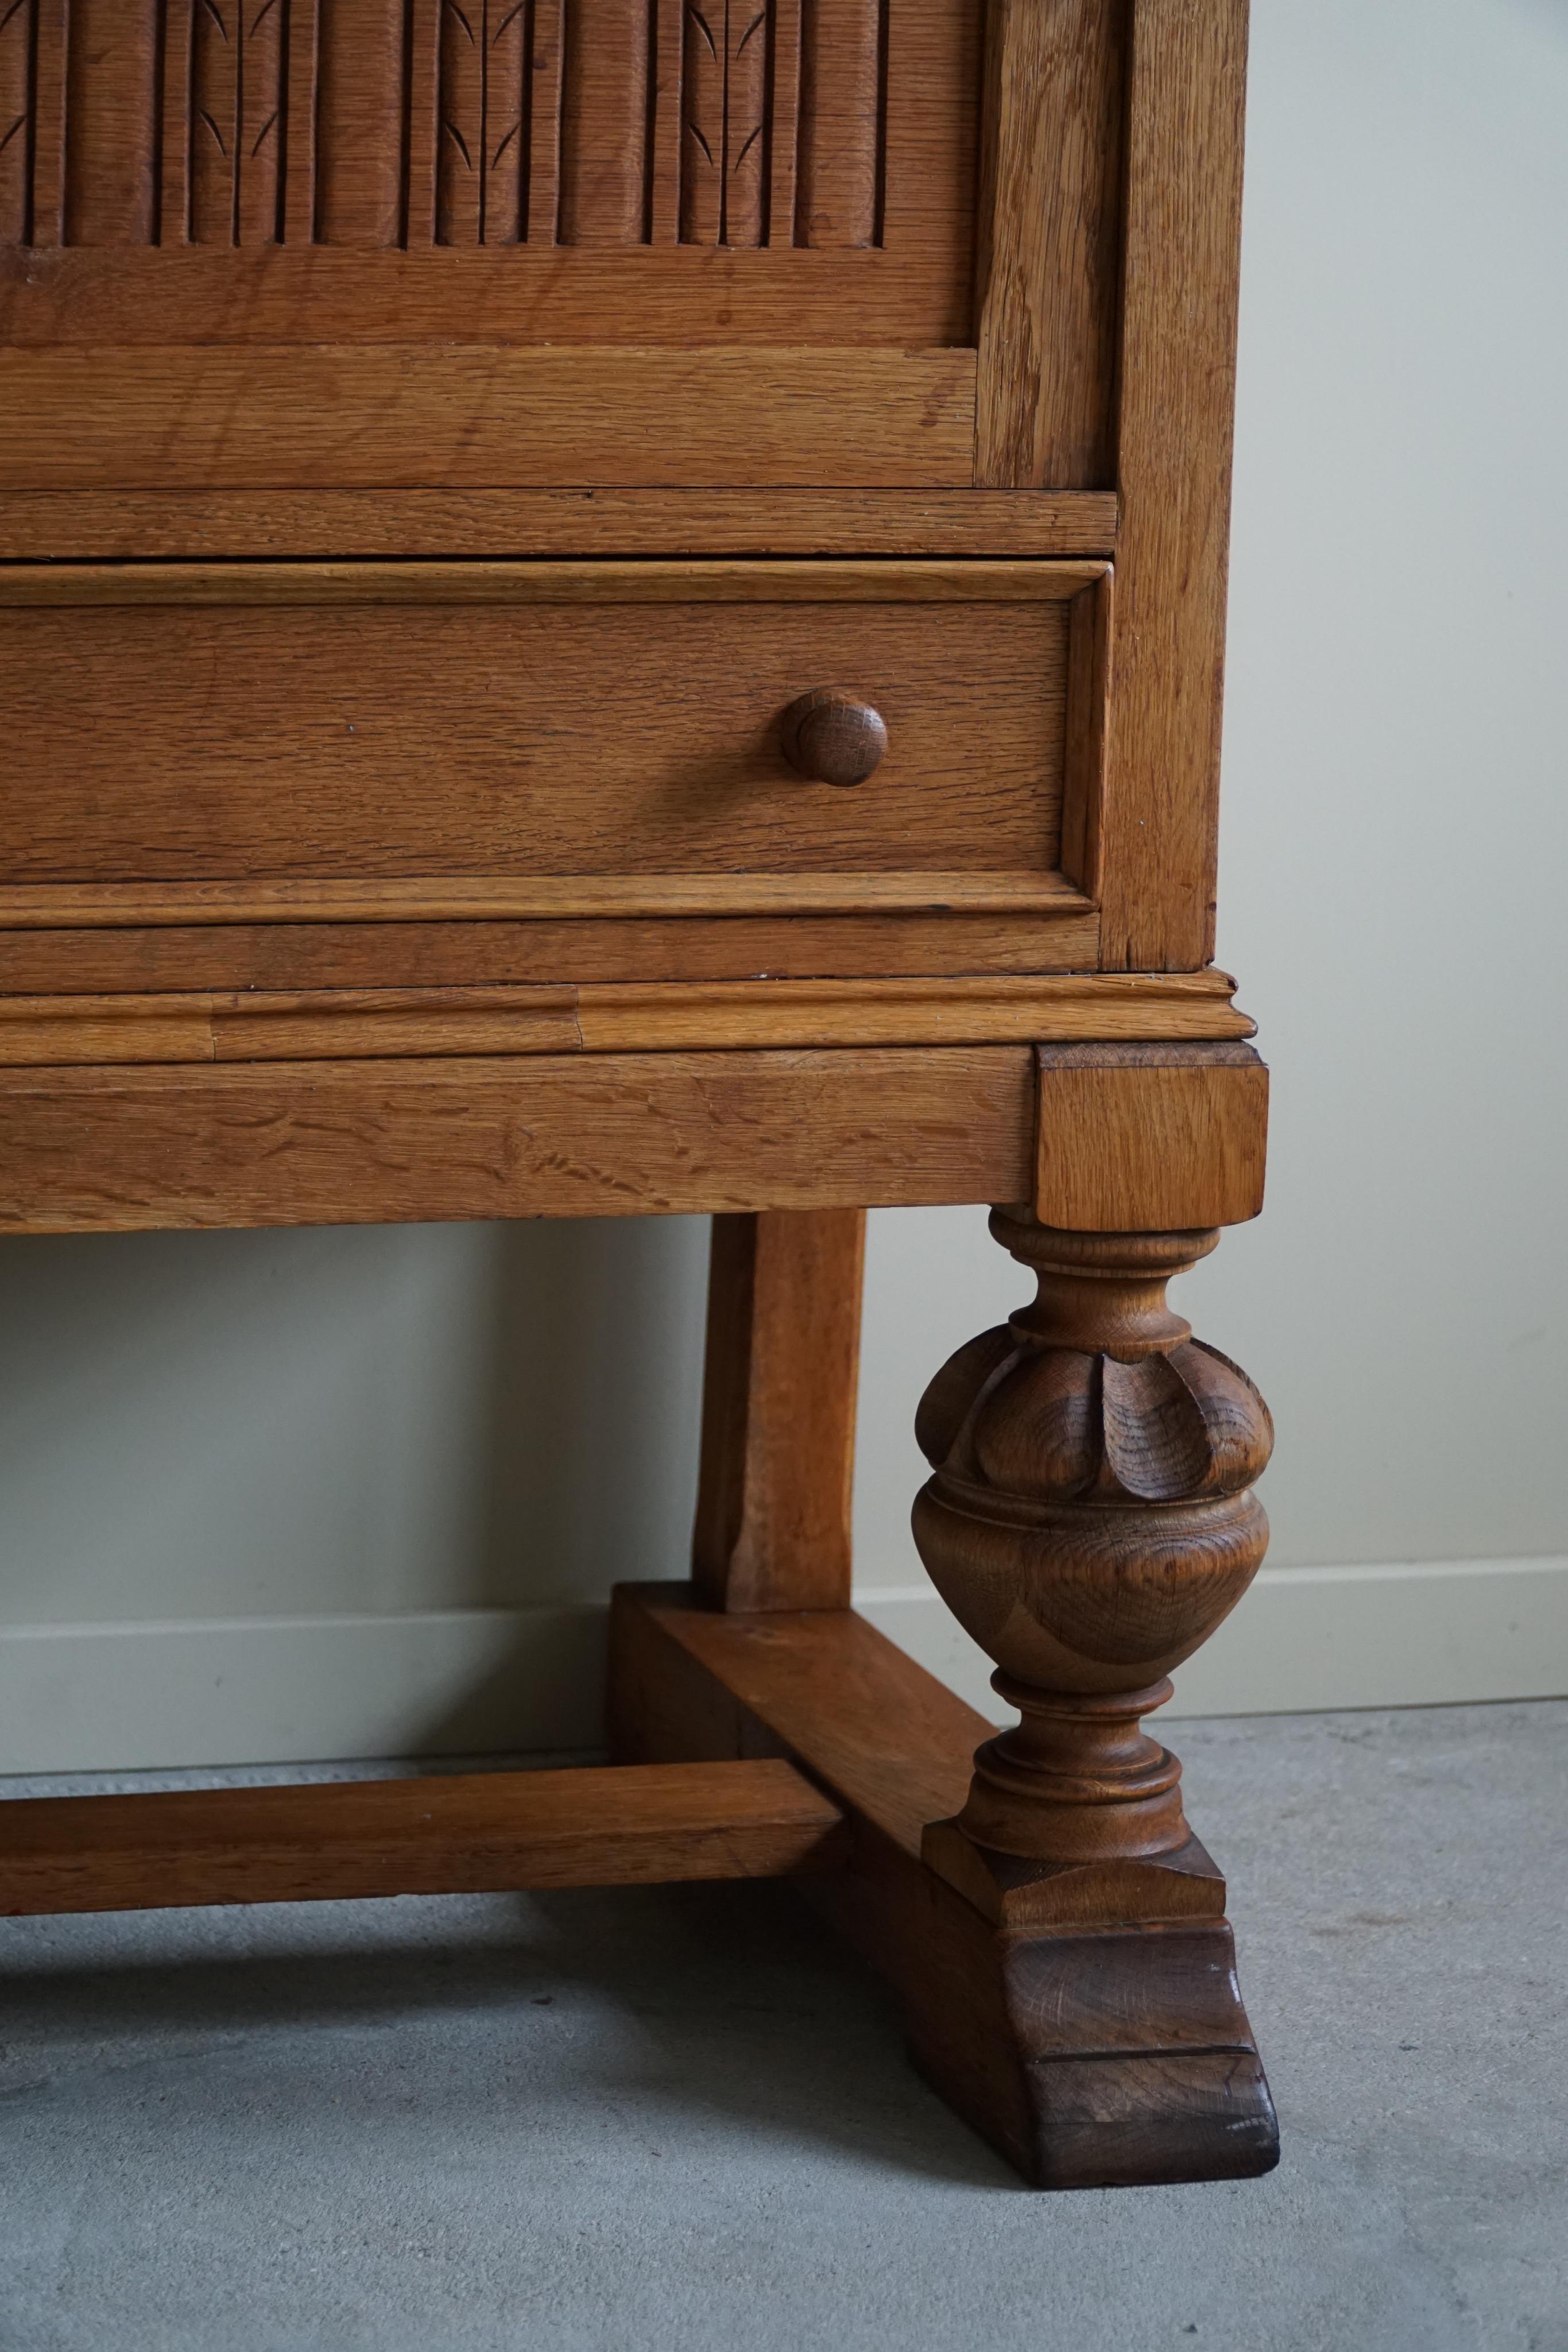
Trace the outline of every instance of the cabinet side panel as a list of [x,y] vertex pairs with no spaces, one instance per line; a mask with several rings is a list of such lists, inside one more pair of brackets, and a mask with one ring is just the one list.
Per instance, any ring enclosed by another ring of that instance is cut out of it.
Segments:
[[1110,761],[1102,832],[1103,959],[1111,968],[1176,970],[1202,966],[1212,953],[1228,555],[1247,35],[1247,0],[1139,0],[1134,11],[1118,452],[1121,500]]

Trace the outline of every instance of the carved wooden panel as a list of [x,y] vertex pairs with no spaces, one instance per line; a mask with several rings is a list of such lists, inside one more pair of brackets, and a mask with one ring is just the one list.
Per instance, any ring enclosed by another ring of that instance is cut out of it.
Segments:
[[387,248],[506,245],[875,247],[884,241],[890,0],[0,0],[0,243],[132,247],[287,245]]

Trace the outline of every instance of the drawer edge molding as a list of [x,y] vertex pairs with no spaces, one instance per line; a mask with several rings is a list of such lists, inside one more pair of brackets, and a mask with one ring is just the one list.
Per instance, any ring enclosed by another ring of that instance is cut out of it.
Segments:
[[270,492],[48,490],[12,492],[0,509],[0,560],[267,558],[278,560],[471,557],[788,556],[1111,557],[1115,547],[1118,501],[1113,492],[962,490],[646,489],[574,486],[531,489]]
[[645,559],[639,560],[240,562],[226,563],[162,562],[0,564],[0,608],[33,607],[440,605],[564,604],[764,603],[1069,603],[1110,572],[1107,559]]
[[704,919],[769,915],[981,914],[1081,917],[1092,911],[1092,902],[1058,873],[956,873],[907,869],[894,873],[558,875],[517,877],[451,877],[13,885],[0,887],[0,931],[265,923],[643,919]]
[[1021,978],[734,982],[454,989],[0,998],[0,1067],[80,1066],[667,1052],[1011,1045],[1052,1041],[1228,1039],[1250,1036],[1255,1024],[1234,1006],[1229,975],[1214,971],[1172,975],[1056,975]]

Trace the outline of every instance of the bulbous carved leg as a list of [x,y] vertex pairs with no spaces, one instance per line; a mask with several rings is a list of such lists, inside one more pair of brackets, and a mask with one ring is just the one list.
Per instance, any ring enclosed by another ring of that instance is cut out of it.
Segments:
[[[1021,1213],[996,1211],[992,1234],[1039,1277],[1036,1301],[955,1355],[922,1400],[916,1435],[935,1472],[915,1506],[915,1539],[933,1580],[963,1625],[998,1664],[994,1687],[1021,1715],[1019,1726],[981,1746],[964,1810],[925,1831],[925,1861],[994,1923],[1008,2063],[1020,2072],[1033,2126],[1035,2176],[1049,2186],[1227,2177],[1267,2170],[1279,2153],[1272,2106],[1237,1990],[1222,1879],[1184,1819],[1177,1760],[1140,1726],[1172,1692],[1166,1674],[1196,1650],[1241,1597],[1264,1556],[1268,1523],[1252,1489],[1273,1442],[1268,1408],[1243,1371],[1200,1341],[1166,1303],[1166,1283],[1214,1248],[1217,1234],[1096,1234],[1055,1232]],[[955,2076],[954,2038],[931,2017],[915,2023],[915,2050],[953,2100],[984,2124],[983,2105]]]

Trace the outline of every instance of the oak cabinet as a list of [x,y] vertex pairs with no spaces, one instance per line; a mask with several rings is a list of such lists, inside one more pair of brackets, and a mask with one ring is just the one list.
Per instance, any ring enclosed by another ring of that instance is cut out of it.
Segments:
[[[1267,1078],[1212,954],[1246,0],[16,0],[0,25],[0,1225],[20,1233],[474,1215],[716,1213],[702,1481],[692,1588],[623,1595],[612,1622],[611,1737],[622,1768],[563,1793],[481,1777],[438,1818],[403,1792],[0,1807],[0,1908],[797,1872],[901,1988],[926,2073],[1033,2180],[1058,2186],[1245,2175],[1275,2160],[1274,2115],[1232,1973],[1222,1880],[1183,1817],[1176,1761],[1137,1726],[1258,1568],[1269,1413],[1249,1381],[1165,1306],[1165,1284],[1260,1204]],[[847,1527],[863,1207],[981,1201],[1039,1295],[939,1372],[922,1408],[921,1551],[1022,1722],[969,1756],[987,1727],[853,1616]]]

